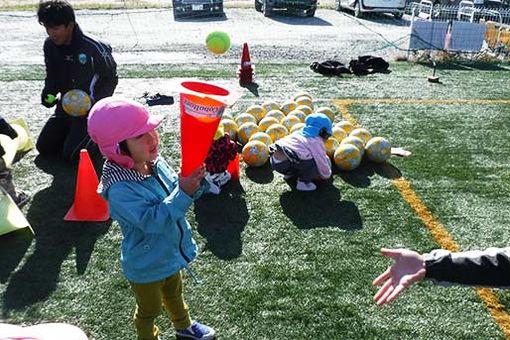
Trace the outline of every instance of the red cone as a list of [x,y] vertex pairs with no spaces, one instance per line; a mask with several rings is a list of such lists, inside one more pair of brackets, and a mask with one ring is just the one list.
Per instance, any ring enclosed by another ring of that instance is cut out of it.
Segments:
[[239,81],[241,85],[245,85],[253,83],[253,79],[254,69],[251,64],[250,56],[248,46],[248,44],[244,42],[241,61],[241,64],[238,70],[238,73]]
[[80,157],[74,203],[63,219],[67,221],[105,221],[109,219],[108,203],[97,193],[97,189],[99,182],[87,150],[85,149],[80,151]]

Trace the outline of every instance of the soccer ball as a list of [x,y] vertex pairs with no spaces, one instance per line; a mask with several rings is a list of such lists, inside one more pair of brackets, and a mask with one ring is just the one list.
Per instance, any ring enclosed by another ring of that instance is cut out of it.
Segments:
[[288,129],[286,130],[290,130],[292,126],[296,124],[301,122],[299,118],[293,115],[288,115],[282,119],[280,123]]
[[368,141],[365,148],[366,154],[369,160],[374,161],[372,162],[380,163],[384,162],[390,158],[391,154],[391,145],[388,140],[382,137],[374,137]]
[[372,137],[368,130],[367,130],[363,128],[356,128],[350,132],[349,136],[352,136],[357,137],[363,140],[365,144],[369,141]]
[[234,118],[234,120],[238,126],[240,126],[245,123],[248,122],[252,122],[256,124],[257,122],[256,118],[252,115],[247,113],[241,113]]
[[252,122],[247,122],[239,126],[237,138],[238,142],[239,142],[244,145],[248,142],[250,137],[254,134],[259,131],[258,128],[257,124],[256,124]]
[[300,96],[302,97],[298,97],[295,101],[298,106],[300,105],[304,105],[309,107],[313,109],[313,105],[312,100],[310,97],[306,96]]
[[277,119],[279,123],[285,116],[285,115],[281,110],[277,109],[276,110],[272,110],[268,112],[267,113],[265,117],[265,118],[272,117]]
[[291,134],[297,131],[301,131],[305,126],[305,124],[303,123],[298,123],[294,125],[291,128],[289,133]]
[[265,132],[270,126],[274,124],[278,124],[280,122],[274,117],[264,117],[259,123],[259,130]]
[[286,100],[282,105],[280,109],[286,115],[293,110],[296,109],[297,105],[295,101],[291,100]]
[[221,122],[223,125],[224,132],[228,134],[232,140],[237,140],[238,126],[233,119],[222,119]]
[[320,107],[314,111],[317,113],[321,113],[326,115],[330,120],[332,122],[334,121],[335,115],[334,111],[331,108],[327,107]]
[[292,111],[287,115],[290,116],[296,116],[300,121],[300,122],[304,123],[305,120],[307,115],[302,111],[298,109],[296,109]]
[[277,140],[282,138],[288,135],[288,131],[286,127],[280,124],[272,124],[266,131],[267,134],[272,138],[273,142],[276,142]]
[[87,115],[92,105],[91,97],[84,91],[77,89],[73,89],[64,94],[62,101],[62,106],[65,112],[71,116],[78,117]]
[[254,141],[259,141],[263,142],[266,146],[268,146],[273,143],[272,139],[267,133],[263,132],[258,132],[254,134],[249,138],[249,142]]
[[307,116],[310,115],[313,111],[311,107],[304,105],[298,105],[295,110],[299,110],[306,114]]
[[252,105],[245,111],[249,114],[256,118],[257,122],[260,122],[264,117],[266,113],[266,111],[262,106],[258,105]]
[[248,142],[243,148],[242,151],[242,156],[243,160],[248,166],[255,167],[259,167],[265,165],[269,158],[269,152],[267,146],[263,142],[256,140]]
[[295,101],[299,98],[302,97],[307,97],[311,100],[313,99],[311,95],[308,92],[304,91],[300,91],[294,95],[292,99]]
[[334,126],[337,127],[342,128],[348,135],[353,129],[354,131],[354,126],[351,122],[344,120],[335,124]]
[[273,101],[265,101],[262,105],[262,106],[266,112],[266,113],[272,110],[279,110],[280,108],[279,104]]
[[342,140],[346,138],[348,135],[346,131],[339,127],[335,126],[332,130],[332,135],[338,142],[342,142]]
[[360,152],[361,156],[363,156],[364,152],[365,142],[364,144],[363,140],[357,137],[351,136],[349,136],[342,140],[341,144],[350,144],[356,147]]
[[337,148],[333,156],[335,165],[342,170],[352,170],[358,167],[361,161],[362,156],[358,148],[351,144],[343,143]]
[[340,144],[337,139],[336,139],[333,137],[329,137],[325,142],[324,140],[324,145],[326,150],[326,154],[330,157],[334,157],[333,156],[336,150],[339,146]]

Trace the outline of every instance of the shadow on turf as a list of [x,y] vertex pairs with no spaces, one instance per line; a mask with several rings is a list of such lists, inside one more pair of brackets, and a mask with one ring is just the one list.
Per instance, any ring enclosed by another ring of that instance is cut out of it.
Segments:
[[108,231],[111,221],[101,223],[87,222],[66,222],[62,219],[73,202],[75,189],[76,173],[76,167],[57,160],[45,160],[38,157],[35,162],[38,168],[54,176],[52,184],[48,187],[34,194],[27,212],[27,217],[35,233],[33,251],[26,259],[21,268],[12,273],[23,259],[29,243],[25,234],[16,233],[0,240],[0,253],[1,263],[0,276],[4,282],[10,276],[8,285],[3,296],[3,316],[10,310],[22,308],[47,299],[55,291],[63,263],[75,254],[75,263],[77,275],[81,275],[85,272],[91,257],[96,240]]
[[364,159],[358,168],[353,171],[343,171],[334,166],[333,170],[333,174],[337,175],[343,179],[347,183],[355,187],[360,187],[364,188],[370,186],[371,182],[370,178],[376,174],[389,179],[396,179],[401,177],[401,173],[399,169],[387,162],[380,164],[375,163],[367,161]]
[[198,225],[198,231],[207,241],[207,248],[216,256],[221,259],[227,260],[236,258],[240,256],[242,252],[242,244],[241,235],[248,221],[249,217],[246,202],[243,196],[244,191],[239,181],[229,181],[222,189],[219,195],[214,195],[210,194],[202,196],[199,200],[195,202],[194,209],[195,214]]
[[[349,201],[343,201],[341,198],[340,190],[333,185],[330,180],[321,182],[317,184],[317,190],[310,192],[300,192],[294,189],[283,193],[280,197],[280,204],[285,215],[300,229],[308,229],[328,227],[339,228],[347,230],[358,230],[362,229],[362,221],[358,209],[354,203]],[[295,183],[289,183],[293,188]]]

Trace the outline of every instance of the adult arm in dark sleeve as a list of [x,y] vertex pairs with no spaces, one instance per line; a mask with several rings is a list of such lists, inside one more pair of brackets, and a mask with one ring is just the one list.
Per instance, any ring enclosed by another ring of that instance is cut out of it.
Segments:
[[470,251],[454,253],[444,250],[437,250],[425,255],[425,264],[426,272],[425,277],[439,283],[452,283],[491,287],[510,287],[510,248],[490,248],[483,251]]
[[[57,66],[52,58],[51,51],[51,43],[49,39],[47,39],[44,44],[43,51],[44,49],[44,57],[46,70],[45,85],[42,91],[41,96],[41,104],[44,106],[49,108],[55,105],[57,102],[54,97],[58,94],[59,91],[57,87]],[[52,101],[51,96],[54,96]],[[50,95],[50,98],[47,96]]]
[[94,64],[95,74],[91,88],[91,94],[95,102],[101,99],[112,95],[118,83],[117,66],[112,54],[112,49],[107,43],[100,43],[97,52],[94,56]]

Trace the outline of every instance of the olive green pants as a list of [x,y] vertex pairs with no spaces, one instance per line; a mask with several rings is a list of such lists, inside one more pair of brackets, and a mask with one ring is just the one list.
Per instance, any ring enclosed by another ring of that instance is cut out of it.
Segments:
[[134,321],[139,340],[153,340],[157,339],[159,331],[158,327],[154,324],[154,320],[161,313],[161,304],[163,304],[170,315],[170,319],[176,329],[185,329],[191,325],[191,320],[189,314],[188,307],[184,301],[182,291],[182,279],[181,272],[179,272],[163,280],[155,282],[143,284],[130,282],[131,287],[136,299],[136,308],[134,316]]

